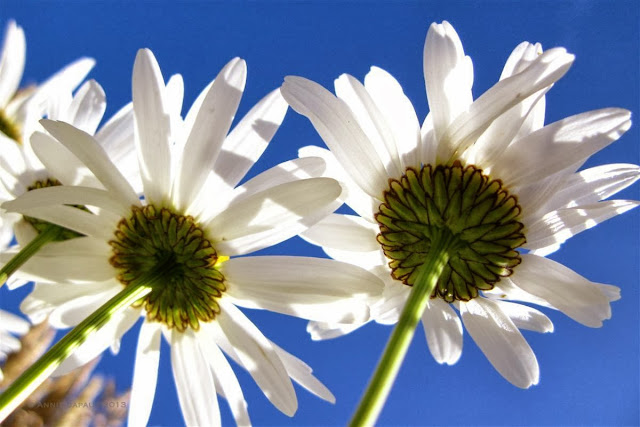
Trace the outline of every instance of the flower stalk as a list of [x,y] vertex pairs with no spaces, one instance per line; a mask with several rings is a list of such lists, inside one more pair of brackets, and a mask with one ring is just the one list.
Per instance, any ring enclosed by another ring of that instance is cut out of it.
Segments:
[[122,311],[152,291],[153,285],[167,273],[167,267],[163,267],[152,271],[148,274],[129,284],[121,291],[104,304],[79,324],[53,346],[50,350],[28,369],[0,395],[0,422],[8,416],[41,384],[51,375],[62,362],[66,359],[94,333],[104,326],[112,319],[113,315]]
[[448,261],[456,239],[448,230],[442,230],[439,236],[432,239],[432,245],[423,263],[418,272],[416,280],[401,314],[398,322],[384,350],[383,354],[355,413],[350,422],[350,426],[355,427],[374,425],[385,403],[413,337],[418,323],[442,272]]
[[49,224],[39,233],[1,268],[0,269],[0,287],[10,278],[12,274],[22,266],[46,244],[53,241],[57,240],[65,229],[53,224]]

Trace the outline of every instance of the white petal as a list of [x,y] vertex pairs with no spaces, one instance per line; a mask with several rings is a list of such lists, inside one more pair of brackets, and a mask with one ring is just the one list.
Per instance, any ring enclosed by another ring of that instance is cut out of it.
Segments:
[[368,252],[380,249],[380,245],[375,238],[379,232],[378,227],[358,216],[337,214],[331,214],[326,217],[300,235],[305,240],[315,245],[357,252]]
[[146,426],[149,418],[156,390],[160,353],[161,330],[158,325],[146,321],[142,323],[138,338],[129,406],[129,411],[127,423],[130,426]]
[[74,205],[95,206],[123,217],[129,215],[131,210],[130,205],[124,204],[122,200],[114,198],[112,193],[107,191],[89,187],[75,186],[53,186],[29,191],[13,201],[5,202],[3,205],[5,209],[13,211],[20,211],[41,208],[49,206],[62,205]]
[[433,117],[430,112],[425,119],[421,128],[421,138],[419,154],[419,161],[423,164],[435,164],[436,162],[437,145],[438,143],[436,139],[432,121]]
[[508,316],[519,329],[524,329],[544,333],[553,332],[554,328],[553,324],[547,316],[538,310],[524,305],[496,300],[495,303],[500,310]]
[[18,316],[4,310],[0,310],[0,323],[2,326],[2,330],[12,332],[12,333],[22,335],[28,332],[30,326],[29,322]]
[[247,426],[251,425],[250,419],[247,409],[247,404],[238,380],[229,363],[216,343],[215,338],[211,333],[210,329],[208,324],[203,326],[198,334],[199,339],[198,343],[203,355],[207,360],[210,366],[214,378],[218,393],[224,395],[228,402],[235,421],[238,426]]
[[91,58],[81,58],[66,66],[49,78],[38,87],[36,92],[33,97],[29,102],[32,104],[38,104],[42,106],[46,105],[51,98],[57,97],[66,92],[71,93],[84,79],[91,70],[95,64],[95,60]]
[[288,374],[281,361],[271,344],[262,334],[233,304],[223,298],[219,300],[221,312],[217,317],[217,321],[243,365],[249,372],[269,400],[282,412],[289,416],[293,416],[297,408],[297,398]]
[[128,308],[123,311],[115,314],[112,317],[103,327],[89,335],[85,342],[76,349],[69,357],[65,359],[51,376],[61,376],[81,366],[94,359],[110,346],[112,342],[118,339],[135,324],[139,317],[139,310]]
[[[377,67],[371,67],[371,71],[365,76],[365,87],[386,119],[393,134],[398,153],[402,162],[401,168],[402,172],[408,167],[420,167],[417,150],[420,142],[420,125],[414,107],[403,91],[401,86],[394,77],[387,72]],[[401,176],[397,172],[390,176],[397,177]]]
[[127,181],[109,159],[105,151],[92,136],[65,123],[47,120],[42,120],[41,123],[49,133],[50,133],[68,149],[94,173],[107,190],[111,191],[118,197],[130,205],[139,205],[139,201],[137,196]]
[[2,56],[0,59],[0,108],[4,108],[9,102],[17,90],[21,80],[24,68],[26,52],[26,43],[23,29],[17,25],[15,21],[11,20],[7,23],[2,50]]
[[388,178],[384,167],[373,146],[357,123],[353,114],[346,104],[321,86],[311,81],[299,77],[287,76],[282,87],[282,94],[293,109],[309,118],[316,130],[354,181],[367,193],[372,197],[380,198],[382,190],[386,188]]
[[338,198],[342,190],[337,181],[327,178],[312,178],[278,185],[232,204],[224,211],[211,220],[206,227],[216,242],[216,248],[222,253],[229,255],[244,254],[276,244],[300,233],[336,209],[340,204]]
[[610,298],[601,288],[602,285],[593,283],[566,267],[552,260],[534,255],[525,254],[511,279],[516,285],[525,291],[544,299],[568,316],[580,323],[590,327],[602,327],[602,321],[611,318]]
[[511,144],[496,161],[491,173],[510,185],[515,186],[537,181],[586,159],[593,154],[619,138],[630,126],[630,112],[622,109],[608,108],[579,114],[551,124]]
[[129,103],[118,111],[98,132],[95,136],[95,138],[105,150],[113,163],[132,186],[134,190],[137,194],[141,194],[143,190],[142,182],[134,139],[134,118],[132,104]]
[[360,267],[369,270],[377,266],[387,265],[388,261],[380,248],[374,251],[368,252],[355,252],[326,247],[322,247],[323,251],[331,258],[352,264]]
[[[40,280],[47,282],[71,282],[82,283],[107,280],[116,276],[116,271],[109,262],[109,258],[99,254],[79,254],[70,256],[46,257],[35,255],[24,264],[16,274],[19,278],[37,281]],[[0,255],[0,262],[8,262],[6,254]]]
[[374,214],[378,209],[380,204],[379,200],[368,195],[354,182],[337,160],[331,151],[317,146],[307,146],[299,149],[299,157],[303,158],[308,157],[321,157],[326,163],[326,171],[323,176],[335,179],[339,181],[344,191],[342,195],[346,204],[350,207],[360,216],[371,222],[375,222]]
[[219,426],[221,423],[218,403],[214,381],[209,367],[198,345],[196,336],[190,328],[183,333],[172,330],[171,335],[171,360],[174,379],[182,412],[186,425],[193,426]]
[[[198,203],[205,205],[204,212],[200,215],[204,222],[206,218],[212,218],[227,208],[229,205],[281,184],[287,183],[299,180],[322,176],[326,168],[326,165],[323,159],[316,157],[308,157],[293,160],[282,163],[263,172],[236,188],[222,186],[222,191],[219,185],[220,182],[205,185],[200,195]],[[211,203],[211,193],[214,192],[221,201],[218,203]],[[229,189],[227,198],[224,193],[226,189]]]
[[460,310],[465,327],[476,343],[497,371],[506,379],[514,385],[520,388],[527,388],[538,383],[539,379],[539,367],[534,353],[520,332],[507,315],[502,312],[495,302],[484,298],[477,298],[460,304]]
[[640,205],[638,201],[613,200],[600,202],[594,204],[562,209],[550,212],[540,220],[528,226],[526,235],[527,241],[524,248],[536,250],[561,244],[573,236],[606,220],[623,213]]
[[200,191],[202,186],[215,163],[240,101],[246,80],[246,62],[238,58],[234,58],[221,70],[203,101],[199,110],[184,148],[184,152],[189,154],[183,156],[179,170],[173,199],[179,209],[184,210],[189,206]]
[[238,305],[250,308],[260,308],[318,321],[346,323],[361,323],[369,319],[369,309],[363,298],[381,294],[383,289],[383,283],[374,275],[353,265],[332,260],[317,258],[279,256],[237,257],[223,264],[223,272],[229,284],[226,293],[234,299]]
[[310,335],[311,339],[315,341],[331,339],[348,334],[361,327],[367,323],[359,324],[349,324],[331,323],[310,321],[307,326],[307,331]]
[[516,286],[510,278],[503,276],[493,289],[489,290],[483,291],[483,295],[494,300],[503,300],[520,301],[555,309],[551,304],[545,300],[529,293]]
[[456,312],[452,309],[450,305],[438,298],[430,300],[421,318],[429,348],[434,358],[438,363],[452,365],[458,361],[462,353],[462,324]]
[[76,93],[70,106],[68,119],[70,124],[79,129],[89,134],[94,135],[106,109],[106,96],[101,86],[94,80],[90,80],[79,88],[77,93]]
[[112,238],[115,224],[99,215],[92,214],[77,208],[63,205],[61,206],[48,206],[43,208],[25,209],[19,212],[25,215],[53,223],[77,232],[84,235],[110,240]]
[[334,83],[336,95],[348,105],[366,136],[374,147],[386,170],[387,175],[392,176],[401,176],[403,169],[396,146],[396,141],[390,125],[376,104],[371,95],[359,81],[353,77],[347,74],[342,74]]
[[455,30],[446,20],[441,24],[431,23],[425,42],[423,56],[424,76],[431,115],[436,139],[439,140],[444,134],[450,123],[462,113],[466,111],[473,101],[471,91],[473,83],[473,66],[470,58],[465,56],[462,44],[458,35]]
[[[60,283],[36,283],[32,291],[21,303],[20,308],[23,313],[28,316],[33,324],[37,324],[45,320],[53,310],[57,309],[62,311],[66,309],[66,304],[78,305],[85,304],[90,298],[92,304],[101,304],[92,296],[98,294],[102,295],[114,288],[113,282],[109,282],[85,284],[81,285]],[[60,328],[70,327],[74,325],[63,323],[57,324]],[[84,302],[75,304],[74,301],[80,299]]]
[[232,188],[238,184],[247,172],[260,157],[277,131],[285,116],[288,106],[278,88],[259,101],[242,119],[229,134],[223,143],[221,152],[214,166],[214,172]]
[[313,394],[328,402],[335,403],[335,398],[328,388],[322,384],[319,380],[312,375],[312,370],[306,363],[272,343],[273,346],[284,365],[290,377],[304,388]]
[[628,187],[640,179],[640,167],[632,164],[607,164],[584,170],[570,176],[569,179],[562,183],[560,190],[550,199],[539,208],[539,212],[545,214],[553,210],[562,208],[571,207],[595,203],[605,199]]
[[134,65],[132,84],[132,95],[135,120],[135,138],[143,181],[145,196],[149,202],[162,204],[170,188],[171,180],[171,162],[169,144],[169,139],[171,135],[169,110],[164,99],[165,84],[158,63],[150,50],[141,48],[138,52]]
[[486,129],[495,119],[510,108],[526,99],[531,95],[551,85],[565,74],[573,61],[574,57],[561,48],[555,48],[546,51],[535,59],[530,66],[521,72],[497,83],[469,106],[468,110],[459,115],[451,124],[441,139],[437,156],[443,161],[460,156]]
[[49,135],[39,132],[34,132],[30,139],[32,149],[46,168],[50,175],[54,177],[64,185],[84,185],[96,188],[103,188],[102,184],[82,162],[64,146]]

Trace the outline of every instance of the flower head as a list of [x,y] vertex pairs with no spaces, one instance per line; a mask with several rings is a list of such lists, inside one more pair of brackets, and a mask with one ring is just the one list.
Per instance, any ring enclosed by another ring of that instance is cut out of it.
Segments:
[[[37,121],[46,116],[68,120],[89,131],[92,125],[94,132],[104,113],[104,95],[101,88],[95,89],[96,82],[80,90],[71,104],[71,93],[82,81],[93,67],[95,60],[88,58],[82,58],[70,64],[39,85],[19,90],[25,63],[26,45],[23,29],[13,21],[8,22],[0,58],[0,150],[2,154],[0,161],[0,201],[10,200],[26,191],[28,187],[47,178],[42,164],[31,148],[30,137],[33,132],[42,130]],[[0,250],[6,249],[14,236],[14,225],[22,217],[0,210]]]
[[[59,328],[76,324],[111,297],[144,277],[155,276],[151,292],[86,341],[59,369],[58,374],[86,362],[115,342],[141,315],[145,317],[138,340],[129,422],[144,424],[148,418],[156,384],[161,334],[170,342],[172,366],[185,421],[191,425],[219,425],[216,391],[225,396],[238,424],[250,422],[241,389],[223,353],[248,370],[268,398],[284,413],[292,415],[298,407],[291,379],[327,401],[334,397],[311,373],[310,367],[269,341],[236,306],[265,309],[323,322],[360,323],[370,318],[366,299],[383,290],[378,277],[354,266],[325,259],[280,256],[238,257],[283,241],[303,231],[337,208],[342,189],[334,179],[309,177],[321,175],[326,165],[321,158],[296,159],[279,165],[238,186],[241,179],[261,155],[283,119],[288,107],[277,90],[263,98],[227,136],[245,85],[246,65],[239,57],[231,60],[197,99],[183,121],[180,115],[183,89],[181,76],[173,76],[166,86],[154,56],[149,50],[140,50],[136,59],[133,74],[133,107],[135,119],[135,138],[143,187],[142,200],[91,135],[60,121],[43,121],[43,125],[62,145],[47,139],[49,171],[56,177],[66,167],[63,154],[70,152],[88,167],[103,187],[60,185],[30,192],[3,206],[74,230],[87,236],[49,244],[23,266],[22,272],[38,276],[41,282],[21,306],[34,320],[48,314],[51,322]],[[82,205],[94,210],[90,213],[67,205]]]
[[[377,274],[386,284],[384,294],[373,307],[373,317],[380,323],[395,323],[433,243],[446,241],[449,258],[421,318],[429,347],[437,362],[454,364],[462,352],[462,323],[495,368],[514,385],[525,388],[539,382],[538,360],[518,329],[552,332],[552,322],[540,311],[507,300],[530,302],[557,309],[586,326],[597,327],[611,315],[609,302],[619,298],[618,287],[593,283],[560,264],[544,257],[573,235],[638,205],[635,201],[618,200],[602,201],[639,179],[640,167],[626,164],[607,165],[577,172],[587,158],[620,137],[630,127],[630,112],[611,108],[584,113],[544,126],[545,94],[568,69],[574,58],[560,47],[543,52],[539,44],[521,43],[508,58],[499,82],[476,100],[472,99],[473,68],[453,27],[447,22],[431,25],[424,47],[424,74],[430,113],[420,127],[415,111],[396,80],[386,72],[373,66],[363,84],[346,74],[335,81],[336,97],[314,82],[298,77],[287,77],[281,91],[293,109],[308,117],[332,152],[314,146],[300,149],[300,156],[323,156],[329,165],[327,174],[340,180],[347,189],[346,203],[359,215],[331,215],[301,235],[309,241],[322,247],[330,257],[361,266]],[[358,326],[310,322],[309,330],[315,339],[331,338],[351,331]]]

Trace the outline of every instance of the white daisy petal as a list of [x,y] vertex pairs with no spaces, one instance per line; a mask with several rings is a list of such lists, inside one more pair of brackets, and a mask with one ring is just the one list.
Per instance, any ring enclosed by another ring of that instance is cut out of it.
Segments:
[[632,164],[608,164],[586,169],[570,176],[558,191],[541,206],[538,211],[544,214],[553,210],[568,207],[575,207],[595,203],[608,198],[636,182],[640,177],[640,167]]
[[307,326],[307,331],[310,335],[311,339],[315,341],[325,340],[340,337],[349,333],[363,326],[365,324],[347,324],[333,323],[310,321]]
[[312,375],[312,369],[305,363],[296,357],[282,349],[272,342],[271,344],[282,361],[290,377],[304,388],[313,394],[331,403],[335,403],[335,398],[328,388],[322,384],[319,380]]
[[30,326],[29,322],[18,316],[9,312],[0,309],[0,322],[3,330],[16,334],[22,335],[28,332]]
[[173,373],[181,409],[186,424],[194,426],[219,426],[221,422],[215,386],[209,366],[199,347],[196,336],[190,328],[183,332],[178,332],[174,330],[171,334],[171,361]]
[[527,241],[523,247],[529,249],[536,250],[561,244],[573,236],[606,220],[630,210],[640,205],[639,201],[611,200],[588,205],[582,205],[577,207],[561,209],[550,212],[541,219],[527,227]]
[[[420,139],[420,125],[413,106],[405,94],[396,79],[387,72],[377,67],[371,67],[371,71],[365,76],[365,88],[371,95],[378,108],[384,116],[392,132],[396,148],[401,160],[401,172],[408,167],[420,167],[417,150]],[[389,170],[388,176],[396,177],[401,175],[394,170]]]
[[84,235],[110,240],[114,236],[112,235],[114,224],[102,216],[92,214],[77,208],[69,206],[59,205],[61,206],[49,206],[42,208],[26,209],[19,211],[24,215],[36,218],[56,224]]
[[441,139],[440,145],[438,149],[438,158],[445,162],[453,156],[460,155],[478,138],[495,119],[510,108],[526,99],[531,95],[549,86],[563,76],[572,64],[574,57],[561,48],[555,48],[546,51],[535,59],[530,66],[521,72],[497,83],[469,106],[468,110],[459,115],[451,124]]
[[357,79],[347,74],[344,74],[334,81],[336,96],[344,101],[350,108],[363,131],[374,147],[385,167],[386,171],[389,176],[400,176],[403,169],[396,146],[396,142],[390,125],[385,118],[368,91]]
[[77,128],[91,135],[95,134],[97,128],[101,120],[106,109],[106,96],[101,86],[94,80],[89,80],[78,89],[69,108],[69,112],[68,121]]
[[159,325],[147,321],[143,322],[139,333],[136,352],[134,369],[129,406],[129,410],[127,424],[130,426],[146,426],[149,418],[156,390],[160,353],[161,331]]
[[164,95],[165,87],[163,78],[157,62],[151,51],[147,49],[142,49],[138,51],[134,65],[132,87],[132,95],[135,120],[136,145],[139,153],[138,157],[145,191],[145,196],[148,201],[161,204],[171,183],[171,161],[169,148],[171,132],[170,118]]
[[288,105],[282,96],[278,88],[270,93],[257,103],[242,119],[229,134],[223,143],[221,151],[214,167],[214,172],[231,187],[235,187],[260,157],[275,134],[283,120],[288,109]]
[[315,146],[307,146],[299,149],[299,157],[303,158],[308,157],[321,157],[326,163],[326,171],[323,176],[337,179],[340,183],[344,190],[342,197],[344,198],[346,204],[354,210],[360,216],[372,222],[375,222],[374,215],[380,205],[380,201],[368,195],[355,183],[338,162],[334,155],[329,150]]
[[66,66],[49,78],[39,86],[33,97],[29,102],[35,104],[45,105],[49,99],[57,97],[62,93],[67,92],[72,92],[85,78],[95,64],[95,60],[91,58],[81,58]]
[[383,288],[382,282],[374,275],[353,265],[337,261],[317,258],[279,256],[237,257],[223,264],[222,271],[229,284],[225,293],[233,298],[236,304],[244,307],[265,309],[312,320],[343,323],[361,323],[369,319],[369,309],[363,298],[380,294]]
[[[38,281],[54,282],[58,281],[63,282],[79,282],[104,281],[115,276],[116,271],[111,265],[106,257],[101,254],[74,254],[68,256],[62,255],[55,257],[46,257],[35,255],[22,265],[16,274],[23,279]],[[0,255],[0,262],[7,262],[12,254],[11,253],[3,254]]]
[[553,324],[547,316],[538,310],[527,306],[503,301],[495,300],[494,302],[500,310],[508,316],[519,329],[524,329],[544,333],[553,332],[554,328]]
[[602,321],[611,318],[610,300],[608,294],[602,291],[600,284],[593,283],[566,267],[554,261],[535,255],[525,254],[511,279],[517,286],[525,291],[544,299],[568,316],[578,322],[590,327],[602,327]]
[[372,197],[381,197],[380,189],[386,187],[387,177],[385,169],[373,146],[357,123],[353,114],[346,104],[321,86],[309,80],[293,76],[287,76],[281,90],[283,95],[291,107],[299,113],[308,117],[320,135],[353,180],[367,193]]
[[463,342],[462,335],[462,325],[458,316],[449,304],[438,298],[430,300],[421,318],[427,341],[431,353],[436,361],[441,364],[453,365],[458,361],[461,355]]
[[235,421],[238,426],[247,426],[251,425],[250,419],[247,409],[247,404],[238,380],[229,363],[216,343],[215,337],[212,334],[208,323],[202,326],[201,330],[198,334],[198,344],[204,356],[208,362],[215,380],[218,393],[224,396],[227,400]]
[[476,343],[497,371],[506,379],[514,385],[520,388],[527,388],[538,383],[539,379],[539,367],[534,353],[518,329],[507,315],[501,311],[495,302],[482,298],[477,298],[466,302],[460,302],[460,310],[465,327]]
[[360,267],[368,270],[374,267],[387,264],[388,260],[380,249],[369,252],[355,252],[327,247],[322,247],[323,251],[331,258],[356,265]]
[[173,197],[178,209],[186,209],[197,195],[215,163],[240,101],[244,89],[246,78],[246,63],[238,57],[231,61],[221,70],[203,101],[183,150],[189,155],[183,155],[177,178],[177,182],[174,188],[176,192]]
[[7,105],[18,88],[23,74],[26,54],[26,43],[23,29],[17,25],[15,21],[11,20],[7,23],[2,50],[2,56],[0,59],[0,109]]
[[104,188],[100,182],[83,163],[64,146],[57,141],[51,136],[41,132],[34,132],[30,139],[32,149],[46,168],[50,175],[54,177],[61,183],[65,185],[84,185],[96,188]]
[[331,214],[326,217],[304,232],[300,234],[300,237],[315,245],[357,252],[367,252],[379,250],[380,246],[376,239],[377,234],[380,232],[377,226],[357,216],[351,215]]
[[[233,189],[230,187],[222,187],[228,190],[228,197],[224,197],[224,193],[220,191],[220,187],[206,185],[200,195],[198,203],[205,205],[204,211],[200,216],[205,223],[205,218],[212,218],[227,208],[231,204],[236,203],[247,198],[276,186],[294,181],[316,177],[321,177],[326,168],[326,165],[323,159],[316,157],[309,157],[296,159],[282,163],[263,172],[241,185]],[[210,202],[210,195],[214,188],[217,188],[216,194],[223,200],[228,199],[227,203],[222,202],[214,204]]]
[[436,164],[437,140],[436,142],[435,132],[433,126],[432,115],[430,112],[425,119],[421,128],[421,137],[419,155],[419,161],[423,164]]
[[116,313],[112,317],[102,328],[90,334],[84,343],[75,350],[71,356],[64,360],[52,375],[53,377],[62,376],[87,363],[98,356],[111,345],[113,341],[120,338],[125,332],[133,326],[138,319],[140,314],[139,310],[128,308],[122,312]]
[[222,253],[229,255],[249,253],[275,244],[294,236],[306,229],[337,208],[340,204],[338,198],[342,190],[337,181],[327,178],[313,178],[285,183],[266,190],[232,204],[224,211],[211,220],[205,227],[216,242],[216,248]]
[[438,140],[444,135],[450,123],[462,113],[466,111],[473,101],[471,91],[473,83],[473,65],[469,57],[465,56],[461,41],[455,30],[446,20],[441,24],[431,24],[425,42],[423,56],[424,76],[435,136]]
[[223,298],[219,300],[221,312],[216,318],[226,337],[233,347],[242,364],[249,372],[269,400],[282,412],[289,416],[293,416],[297,409],[297,399],[286,369],[269,341],[262,334],[233,304]]
[[104,186],[108,190],[122,198],[123,202],[133,205],[139,205],[139,201],[137,196],[127,181],[109,159],[105,151],[92,136],[63,122],[47,120],[42,120],[41,124],[50,133],[91,170]]
[[108,210],[120,216],[127,216],[130,211],[130,205],[124,204],[122,200],[114,198],[112,192],[89,187],[75,186],[54,186],[34,190],[27,192],[15,200],[3,203],[3,208],[12,211],[20,211],[40,208],[57,205],[76,205],[93,206]]
[[630,126],[630,112],[624,109],[608,108],[579,114],[559,121],[545,127],[511,144],[502,154],[491,169],[491,173],[500,178],[511,186],[516,186],[531,182],[535,182],[589,157],[591,155],[618,139]]

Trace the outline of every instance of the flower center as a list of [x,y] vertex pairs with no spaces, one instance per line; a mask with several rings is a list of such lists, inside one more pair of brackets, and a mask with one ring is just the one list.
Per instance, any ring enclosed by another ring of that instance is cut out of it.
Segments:
[[[84,236],[83,235],[74,231],[51,223],[46,221],[24,215],[23,216],[24,220],[31,224],[35,228],[38,233],[42,233],[46,229],[50,227],[56,227],[58,230],[52,240],[55,241],[62,241]],[[28,191],[49,187],[58,186],[62,185],[56,178],[49,178],[48,179],[36,182],[27,188]],[[86,207],[79,205],[72,205],[75,207],[87,211]]]
[[0,109],[0,132],[4,133],[8,137],[12,139],[18,143],[21,143],[21,135],[20,130],[16,123],[15,123],[5,114],[4,110]]
[[152,204],[141,208],[133,207],[131,216],[120,221],[115,232],[115,239],[109,242],[113,250],[113,255],[110,259],[111,264],[121,271],[118,278],[125,286],[136,280],[161,269],[167,272],[160,283],[153,284],[153,290],[136,304],[144,306],[149,320],[163,322],[170,328],[174,327],[182,332],[188,327],[198,331],[200,322],[207,322],[213,320],[220,310],[217,300],[225,290],[224,277],[216,268],[217,263],[222,261],[200,227],[195,222],[192,217],[176,214],[165,208],[156,208]]
[[463,168],[459,161],[450,166],[437,166],[425,165],[418,171],[410,167],[399,180],[391,179],[389,189],[384,192],[384,200],[375,216],[381,230],[377,238],[388,258],[393,277],[409,286],[413,286],[419,269],[431,247],[433,239],[448,235],[454,242],[449,249],[450,258],[441,275],[431,297],[439,297],[448,302],[458,300],[467,301],[478,296],[479,291],[492,289],[499,280],[512,274],[513,268],[521,262],[520,254],[516,249],[526,242],[522,223],[518,221],[521,211],[515,196],[510,195],[499,180],[492,180],[479,169],[471,165]]

